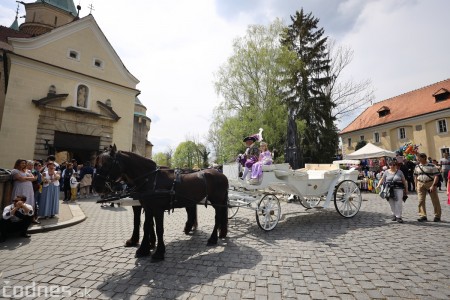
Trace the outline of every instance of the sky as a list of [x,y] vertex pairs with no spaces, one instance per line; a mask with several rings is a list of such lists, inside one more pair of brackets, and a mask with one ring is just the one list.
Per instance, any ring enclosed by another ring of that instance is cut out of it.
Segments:
[[[179,143],[187,140],[204,141],[211,123],[213,109],[223,100],[214,90],[215,74],[233,53],[232,44],[234,39],[244,36],[249,25],[268,25],[278,18],[289,24],[291,15],[301,8],[320,19],[319,26],[323,27],[326,35],[341,45],[351,48],[354,52],[353,62],[344,70],[343,78],[359,81],[370,78],[375,92],[375,102],[383,100],[450,78],[450,34],[448,20],[450,1],[446,0],[225,0],[131,0],[127,1],[109,0],[74,0],[75,5],[81,4],[81,18],[90,13],[88,6],[92,4],[94,9],[91,13],[128,70],[141,81],[137,87],[141,92],[139,99],[147,108],[147,114],[152,121],[148,139],[154,145],[153,153],[165,152],[170,148],[175,150]],[[0,0],[0,25],[10,26],[14,20],[17,3],[12,0]],[[351,119],[340,120],[339,126],[342,130],[356,115]],[[20,6],[19,17],[25,14],[24,7]],[[36,2],[29,0],[23,2]]]

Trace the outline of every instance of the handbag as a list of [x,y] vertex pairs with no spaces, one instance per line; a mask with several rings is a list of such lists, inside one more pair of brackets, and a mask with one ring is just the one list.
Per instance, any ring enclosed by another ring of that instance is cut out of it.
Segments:
[[381,198],[388,200],[395,197],[394,192],[393,183],[393,179],[394,179],[396,174],[398,171],[394,174],[392,181],[391,179],[391,182],[386,182],[381,189],[379,194]]
[[393,198],[394,197],[394,193],[393,188],[390,183],[385,183],[381,189],[379,194],[381,198],[388,200],[389,198]]

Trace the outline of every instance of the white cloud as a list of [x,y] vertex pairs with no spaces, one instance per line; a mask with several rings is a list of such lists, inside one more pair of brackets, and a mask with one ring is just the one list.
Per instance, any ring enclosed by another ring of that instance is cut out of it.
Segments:
[[[82,1],[81,17],[89,13],[88,5],[92,3],[94,7],[93,15],[102,30],[130,72],[140,80],[138,87],[142,92],[139,98],[147,108],[152,121],[149,139],[155,146],[155,152],[166,150],[167,146],[174,148],[187,137],[194,136],[201,139],[208,130],[213,109],[221,100],[214,92],[213,75],[232,53],[232,40],[246,33],[247,26],[253,24],[268,24],[278,17],[289,23],[289,16],[302,8],[320,19],[319,26],[324,27],[325,34],[354,50],[354,60],[346,72],[346,76],[358,79],[371,79],[376,90],[376,100],[382,100],[448,78],[450,64],[447,13],[450,9],[450,0],[370,0],[307,0],[303,1],[293,0],[202,0],[190,1],[176,0],[154,1],[135,0],[126,2],[115,0],[95,0],[91,2]],[[0,4],[0,23],[8,27],[14,20],[16,4],[12,1]],[[19,15],[24,15],[22,6]]]

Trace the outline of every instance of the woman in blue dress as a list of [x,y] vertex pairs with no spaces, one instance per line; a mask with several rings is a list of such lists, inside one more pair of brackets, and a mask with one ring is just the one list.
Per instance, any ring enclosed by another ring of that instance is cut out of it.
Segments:
[[59,182],[60,176],[58,171],[56,170],[54,162],[50,161],[47,164],[47,170],[42,174],[43,186],[40,203],[39,214],[39,218],[45,218],[49,217],[52,218],[59,213],[59,191],[60,193]]

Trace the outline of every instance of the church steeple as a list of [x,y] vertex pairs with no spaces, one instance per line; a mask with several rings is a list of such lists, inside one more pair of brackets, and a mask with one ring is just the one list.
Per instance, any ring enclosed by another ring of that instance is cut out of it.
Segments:
[[18,4],[16,12],[16,16],[14,21],[9,28],[14,30],[19,31],[18,17],[19,9],[19,4]]
[[79,19],[78,13],[73,0],[38,0],[31,3],[26,3],[19,1],[25,6],[26,14],[25,22],[20,25],[20,31],[35,36],[44,34],[56,28],[67,24]]
[[77,10],[74,4],[74,1],[72,0],[37,0],[36,3],[41,3],[43,2],[59,8],[71,13],[73,16],[77,16]]

